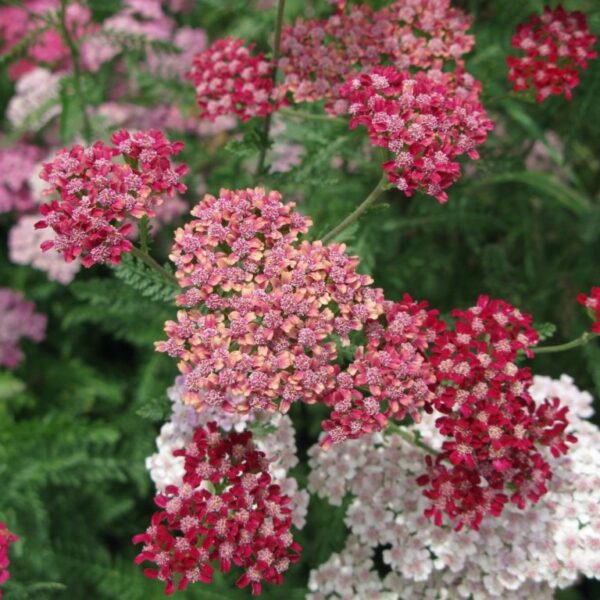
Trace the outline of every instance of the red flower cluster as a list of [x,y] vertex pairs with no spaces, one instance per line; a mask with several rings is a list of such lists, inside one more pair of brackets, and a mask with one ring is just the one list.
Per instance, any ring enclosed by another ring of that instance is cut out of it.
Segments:
[[208,48],[196,56],[191,70],[187,75],[196,88],[196,97],[200,112],[200,117],[214,121],[217,117],[227,114],[235,114],[245,121],[258,116],[265,116],[277,109],[283,101],[283,95],[275,89],[272,77],[273,73],[273,66],[262,53],[252,54],[253,45],[245,46],[243,39],[225,38],[217,41]]
[[369,287],[371,278],[356,272],[359,258],[346,256],[344,244],[325,246],[320,242],[299,241],[300,234],[307,232],[311,220],[294,211],[293,203],[283,204],[279,193],[258,188],[238,191],[221,190],[219,198],[208,195],[192,211],[194,219],[176,232],[171,258],[175,264],[180,285],[187,289],[176,301],[186,309],[178,312],[178,322],[167,321],[165,330],[170,340],[157,343],[157,349],[180,359],[180,370],[185,374],[186,390],[184,400],[200,410],[206,405],[241,411],[259,409],[287,411],[295,400],[313,404],[335,388],[337,341],[348,345],[350,332],[362,329],[365,323],[381,315],[383,303],[382,292]]
[[383,64],[391,64],[402,70],[440,68],[448,62],[462,66],[461,56],[472,49],[474,38],[465,33],[470,25],[470,18],[461,11],[450,7],[450,0],[399,0],[375,12],[366,4],[352,6],[347,15],[342,10],[324,20],[298,20],[295,25],[284,28],[282,36],[282,57],[280,64],[285,76],[282,86],[293,93],[296,102],[328,99],[327,110],[334,114],[344,113],[345,102],[340,100],[340,89],[347,80],[361,72]]
[[592,332],[600,334],[600,287],[593,287],[589,296],[582,293],[577,296],[577,299],[579,303],[588,309],[593,316],[594,322],[592,326]]
[[[42,243],[42,250],[53,248],[64,255],[67,263],[79,257],[84,266],[89,267],[96,263],[119,263],[121,252],[129,252],[133,246],[127,238],[133,228],[132,217],[138,219],[145,215],[154,216],[154,208],[163,203],[163,196],[185,191],[181,178],[187,171],[185,164],[173,168],[169,158],[183,149],[182,142],[169,142],[162,132],[154,130],[132,134],[124,130],[112,135],[113,147],[99,141],[87,149],[80,145],[59,152],[53,162],[45,164],[41,177],[52,186],[46,193],[58,192],[61,198],[41,206],[40,210],[44,218],[36,224],[36,228],[51,227],[57,235],[55,239]],[[121,154],[125,163],[115,162],[115,158]]]
[[[18,536],[10,532],[7,528],[5,523],[0,522],[0,584],[4,583],[11,577],[8,569],[10,562],[8,556],[10,545],[18,540]],[[0,589],[0,600],[3,596],[3,591]]]
[[351,116],[351,127],[366,125],[372,145],[384,147],[394,154],[395,159],[384,164],[384,169],[390,182],[410,197],[417,190],[433,196],[443,203],[448,197],[445,190],[460,177],[460,166],[455,158],[466,153],[473,159],[479,158],[476,147],[484,142],[493,125],[479,101],[479,88],[469,76],[431,71],[427,73],[419,72],[414,75],[391,67],[377,67],[368,74],[362,74],[345,85],[340,93],[348,102],[348,111]]
[[367,344],[358,348],[353,361],[346,371],[339,374],[337,378],[338,388],[324,400],[334,408],[329,419],[323,423],[323,429],[328,432],[322,443],[324,447],[350,439],[356,439],[367,433],[383,430],[391,418],[400,421],[409,413],[417,422],[419,418],[418,410],[433,401],[433,394],[429,387],[437,380],[426,354],[429,346],[445,326],[437,317],[438,311],[427,309],[427,303],[414,301],[406,294],[400,303],[386,303],[385,312],[381,318],[367,325]]
[[533,379],[529,369],[518,367],[515,363],[520,353],[532,357],[531,347],[538,342],[537,332],[531,328],[531,317],[523,314],[506,302],[481,296],[476,306],[464,311],[454,310],[455,328],[439,335],[434,343],[432,360],[437,374],[433,407],[444,416],[437,419],[436,426],[447,439],[436,459],[428,458],[429,472],[418,479],[418,484],[430,486],[424,493],[433,502],[425,514],[441,526],[444,513],[460,528],[466,524],[476,530],[485,514],[499,516],[506,502],[511,501],[522,509],[528,500],[535,502],[547,492],[546,483],[552,476],[551,468],[540,451],[540,446],[549,447],[555,457],[567,451],[567,442],[574,442],[576,438],[564,432],[568,424],[566,407],[560,407],[557,399],[536,406],[528,391]]
[[291,531],[292,523],[289,497],[282,494],[278,485],[274,485],[268,472],[268,461],[263,453],[255,449],[250,432],[220,434],[215,422],[195,430],[193,439],[186,449],[175,451],[173,455],[185,458],[185,473],[181,487],[167,486],[165,493],[156,495],[155,502],[162,510],[154,514],[149,529],[133,538],[134,543],[144,543],[143,549],[136,558],[137,564],[147,561],[155,563],[157,568],[144,570],[145,576],[166,582],[165,592],[170,595],[176,589],[183,590],[192,582],[211,583],[214,569],[211,563],[217,561],[222,572],[227,573],[233,564],[242,568],[244,572],[236,583],[240,587],[251,586],[253,595],[260,595],[262,582],[280,584],[284,572],[298,559],[301,548],[293,539]]
[[541,102],[553,94],[564,94],[567,99],[571,99],[573,90],[579,83],[579,70],[587,68],[587,61],[596,57],[598,53],[591,49],[598,39],[588,29],[586,16],[579,11],[567,12],[560,6],[555,9],[546,6],[542,16],[533,15],[527,23],[519,25],[512,39],[512,45],[526,54],[521,57],[508,56],[507,61],[509,68],[509,80],[513,82],[513,91],[536,90],[536,101]]

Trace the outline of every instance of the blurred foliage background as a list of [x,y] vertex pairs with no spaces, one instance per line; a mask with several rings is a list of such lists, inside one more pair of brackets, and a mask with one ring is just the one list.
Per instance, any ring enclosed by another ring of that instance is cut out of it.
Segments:
[[[153,352],[153,342],[162,338],[162,324],[176,312],[168,303],[149,299],[105,267],[84,271],[68,287],[49,282],[44,273],[9,263],[6,236],[15,215],[0,213],[0,286],[22,290],[49,318],[47,340],[40,345],[25,344],[27,360],[14,372],[0,371],[0,518],[22,538],[12,549],[11,580],[6,587],[7,599],[43,598],[145,600],[163,597],[161,584],[146,580],[133,562],[132,536],[145,528],[152,511],[152,487],[143,460],[154,451],[154,437],[169,411],[165,391],[176,375],[175,361]],[[568,341],[590,326],[575,300],[576,294],[600,283],[600,101],[600,60],[592,61],[570,103],[556,96],[541,104],[523,102],[509,95],[505,60],[516,25],[543,8],[542,0],[462,0],[454,3],[473,15],[477,46],[467,58],[467,70],[484,83],[484,102],[497,127],[481,150],[481,160],[465,165],[463,178],[449,190],[449,202],[443,206],[425,195],[408,199],[395,190],[387,192],[384,200],[341,237],[392,300],[407,292],[444,312],[473,304],[479,293],[502,298],[533,314],[536,322],[557,325],[552,344]],[[288,142],[304,146],[302,161],[289,172],[264,175],[260,183],[280,191],[314,219],[313,237],[318,238],[358,205],[380,178],[380,158],[370,148],[362,130],[350,131],[342,121],[302,119],[283,115]],[[187,144],[181,159],[190,166],[187,198],[191,207],[200,197],[195,191],[201,185],[209,192],[252,185],[262,123],[258,119],[212,139],[170,133]],[[115,71],[110,61],[95,74],[83,73],[86,102],[95,107],[106,100],[112,87],[126,78],[131,101],[147,108],[166,101],[191,110],[195,100],[189,82],[156,77],[143,69],[144,48],[123,47],[126,72]],[[247,38],[268,52],[277,8],[254,0],[197,0],[191,13],[175,16],[180,24],[205,29],[210,40],[229,35]],[[305,548],[302,562],[290,570],[282,588],[266,588],[265,599],[303,599],[308,572],[341,546],[345,533],[341,513],[313,497],[307,527],[298,537]],[[534,372],[555,376],[570,373],[580,387],[600,396],[600,345],[596,343],[565,353],[538,357]],[[68,85],[57,100],[61,110],[54,123],[62,145],[72,145],[83,125]],[[298,430],[301,459],[316,439],[322,415],[317,409],[295,408],[292,415]],[[213,600],[247,598],[250,593],[233,588],[232,579],[218,578],[214,586],[192,588],[180,597]],[[331,12],[325,0],[287,0],[286,20]],[[566,0],[566,9],[586,11],[592,31],[600,35],[600,3],[596,0]],[[586,581],[556,596],[564,600],[600,599],[599,583]],[[98,23],[121,9],[119,0],[88,0]],[[5,65],[0,72],[0,110],[3,114],[14,90]],[[161,229],[153,249],[160,261],[166,261],[173,227]],[[2,119],[2,145],[9,145],[24,134]],[[107,139],[110,133],[99,120],[93,120],[94,138]],[[532,170],[532,155],[536,152],[544,157]],[[304,482],[307,468],[300,466],[295,474]],[[308,105],[305,110],[320,115],[318,106]],[[26,133],[35,142],[42,133]]]

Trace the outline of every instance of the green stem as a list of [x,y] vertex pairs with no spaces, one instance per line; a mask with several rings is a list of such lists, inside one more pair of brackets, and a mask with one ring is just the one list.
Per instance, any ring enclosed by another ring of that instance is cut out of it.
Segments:
[[586,345],[592,339],[600,336],[600,334],[597,334],[589,332],[585,332],[578,338],[567,343],[553,346],[545,346],[538,348],[533,348],[534,354],[553,353],[560,352]]
[[[272,61],[273,60],[272,81],[275,85],[277,76],[280,51],[281,36],[285,6],[285,0],[279,0],[278,5]],[[256,177],[260,177],[264,171],[266,156],[268,148],[269,135],[273,113],[269,113],[265,118],[263,129],[263,144],[260,153],[256,173]]]
[[66,16],[66,11],[69,0],[61,0],[59,14],[59,23],[62,36],[64,41],[70,50],[73,66],[73,79],[75,91],[81,110],[83,122],[83,137],[88,144],[92,141],[93,132],[87,111],[87,106],[81,83],[82,75],[79,63],[80,54],[79,49],[71,36],[67,25]]
[[414,434],[394,423],[390,422],[387,427],[386,432],[392,434],[396,434],[409,443],[425,451],[434,456],[439,454],[436,450],[421,440]]
[[363,202],[349,215],[340,223],[325,235],[322,239],[323,243],[326,244],[334,239],[345,229],[361,217],[364,212],[374,203],[389,186],[386,176],[384,173],[377,185]]
[[178,281],[174,275],[170,273],[165,269],[148,254],[144,252],[138,248],[134,246],[131,251],[132,255],[139,259],[150,268],[159,274],[168,281],[178,286],[179,285]]

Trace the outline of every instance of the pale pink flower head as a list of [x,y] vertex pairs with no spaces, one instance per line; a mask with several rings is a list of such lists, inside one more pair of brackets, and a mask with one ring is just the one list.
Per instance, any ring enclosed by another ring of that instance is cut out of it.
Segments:
[[[342,244],[325,246],[320,242],[300,241],[299,236],[307,232],[310,220],[294,210],[293,203],[282,204],[280,194],[257,188],[237,191],[221,190],[219,197],[207,196],[192,211],[194,219],[176,232],[171,258],[176,267],[176,276],[185,291],[176,301],[184,309],[178,312],[178,322],[166,322],[167,341],[157,343],[157,349],[179,359],[179,369],[185,374],[187,391],[184,400],[202,410],[204,406],[220,406],[227,410],[244,412],[257,409],[287,411],[294,401],[315,403],[335,387],[337,343],[348,344],[350,332],[361,330],[367,322],[381,315],[383,303],[381,291],[370,287],[371,279],[356,272],[359,258],[348,256]],[[233,407],[228,399],[229,393],[244,400]]]
[[[44,252],[54,247],[69,263],[79,257],[85,268],[97,263],[119,263],[121,253],[131,251],[132,244],[128,237],[133,228],[133,219],[156,216],[155,209],[169,196],[173,197],[176,192],[184,192],[186,188],[181,179],[188,169],[185,165],[173,166],[169,158],[183,149],[182,142],[170,142],[161,131],[154,130],[132,133],[122,130],[112,135],[112,147],[100,141],[87,148],[77,145],[70,150],[60,150],[53,162],[45,164],[41,177],[51,185],[47,193],[57,192],[59,198],[41,206],[40,211],[44,218],[36,224],[37,228],[50,227],[56,234],[54,239],[41,244]],[[120,155],[125,162],[115,162]]]
[[167,486],[165,493],[157,494],[155,501],[160,510],[154,514],[147,532],[134,536],[133,542],[144,546],[136,558],[137,565],[147,561],[155,564],[157,568],[145,570],[145,576],[164,581],[167,595],[176,589],[183,590],[191,583],[200,582],[208,584],[212,582],[214,569],[211,563],[217,561],[222,572],[227,573],[234,565],[243,569],[236,585],[241,588],[250,586],[253,595],[260,594],[263,582],[281,585],[283,573],[298,560],[301,547],[293,538],[290,500],[273,481],[268,471],[269,463],[264,453],[256,450],[251,432],[220,432],[213,421],[202,427],[198,427],[186,448],[174,452],[175,456],[183,457],[185,472],[181,486]]
[[579,83],[579,72],[588,67],[588,60],[596,58],[598,54],[593,48],[598,38],[590,32],[585,14],[579,11],[566,11],[561,5],[554,9],[546,5],[542,16],[534,15],[525,23],[518,26],[516,34],[512,38],[512,46],[522,52],[523,56],[507,56],[507,63],[509,67],[509,80],[513,82],[513,91],[533,91],[537,102],[542,102],[551,95],[564,95],[567,100],[571,99],[573,90]]
[[19,346],[20,339],[25,338],[38,343],[44,339],[47,319],[45,315],[35,312],[35,305],[25,299],[22,293],[5,288],[0,288],[0,365],[13,369],[20,364],[24,356]]
[[253,45],[246,46],[243,40],[232,38],[224,38],[216,41],[208,48],[196,56],[191,70],[187,75],[195,87],[197,103],[200,110],[200,117],[213,121],[221,115],[235,114],[244,122],[254,117],[265,116],[277,109],[284,101],[283,94],[275,89],[273,81],[273,65],[260,53],[255,53]]
[[366,127],[372,145],[384,147],[391,152],[394,158],[383,165],[388,180],[409,197],[416,191],[435,197],[441,204],[449,199],[446,191],[460,176],[460,166],[456,159],[465,153],[474,160],[480,156],[475,148],[485,141],[493,125],[479,100],[480,86],[467,75],[460,73],[444,73],[434,70],[414,74],[391,67],[378,67],[348,81],[339,92],[347,101],[352,128],[362,125]]
[[42,153],[39,148],[29,144],[19,143],[7,148],[0,148],[0,213],[11,211],[25,212],[35,206],[35,201],[32,195],[28,181]]

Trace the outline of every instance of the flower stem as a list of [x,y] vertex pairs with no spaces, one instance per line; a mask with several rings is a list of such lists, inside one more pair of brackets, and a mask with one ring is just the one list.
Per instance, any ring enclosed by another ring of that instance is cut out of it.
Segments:
[[560,352],[586,345],[592,339],[600,336],[600,334],[597,334],[589,332],[584,332],[579,338],[563,344],[551,346],[545,346],[538,348],[534,348],[532,349],[535,354],[552,353]]
[[436,457],[439,453],[433,448],[418,438],[418,436],[393,422],[389,422],[385,433],[397,435],[409,443],[423,450]]
[[154,259],[147,253],[134,246],[131,251],[132,255],[139,259],[150,268],[161,275],[165,279],[171,283],[179,286],[178,281],[174,275],[170,273],[164,268]]
[[[280,51],[281,35],[283,24],[283,19],[285,7],[285,0],[278,0],[278,8],[276,22],[272,62],[273,60],[272,81],[274,85],[277,77]],[[269,135],[273,113],[269,113],[265,118],[263,129],[263,142],[258,161],[256,172],[256,177],[260,177],[264,171],[266,156],[269,144]]]
[[329,242],[336,238],[341,232],[361,217],[364,212],[374,203],[389,186],[386,176],[384,173],[377,185],[362,203],[349,215],[340,223],[325,235],[322,239],[324,244]]
[[80,57],[79,48],[72,38],[67,25],[66,16],[68,0],[61,0],[59,14],[59,24],[62,37],[65,43],[70,49],[73,66],[73,79],[75,91],[81,110],[83,122],[83,135],[86,142],[91,143],[93,134],[91,123],[88,116],[86,102],[81,83],[82,75],[79,62]]

